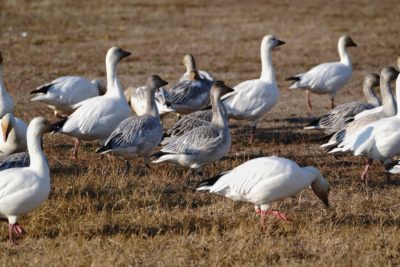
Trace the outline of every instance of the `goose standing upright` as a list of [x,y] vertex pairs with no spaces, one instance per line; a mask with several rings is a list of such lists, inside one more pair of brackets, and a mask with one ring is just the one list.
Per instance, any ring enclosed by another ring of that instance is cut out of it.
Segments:
[[308,104],[308,108],[311,113],[312,107],[310,96],[310,92],[318,94],[329,94],[331,98],[331,108],[334,108],[334,101],[336,94],[349,80],[352,74],[352,63],[349,55],[347,51],[347,47],[355,47],[357,46],[353,40],[347,35],[344,35],[339,38],[338,45],[338,50],[340,58],[340,62],[334,62],[324,63],[316,66],[307,72],[303,73],[287,78],[287,80],[295,81],[290,87],[290,89],[305,89],[307,93]]
[[253,159],[238,166],[232,170],[203,181],[198,184],[197,190],[204,190],[221,195],[236,201],[243,201],[252,203],[255,207],[256,213],[261,215],[260,220],[260,224],[263,229],[265,215],[269,214],[283,220],[288,220],[286,214],[276,210],[270,210],[271,203],[294,195],[310,185],[312,190],[325,205],[329,207],[328,195],[330,188],[329,184],[322,175],[319,170],[311,166],[305,167],[301,167],[294,162],[287,159],[273,156]]
[[2,118],[5,114],[9,113],[13,113],[14,107],[14,102],[12,98],[7,91],[4,84],[3,77],[3,59],[1,51],[0,52],[0,118]]
[[50,191],[50,170],[45,156],[42,150],[42,135],[49,130],[49,125],[45,118],[39,117],[33,119],[29,125],[27,135],[28,150],[31,161],[29,167],[15,168],[0,171],[0,217],[8,219],[9,225],[9,240],[14,245],[14,235],[20,235],[25,233],[24,229],[18,224],[18,217],[32,211],[42,205],[48,198]]
[[98,149],[95,153],[112,153],[112,155],[125,159],[127,164],[126,172],[130,167],[129,160],[130,160],[138,156],[143,156],[146,166],[148,162],[148,157],[152,151],[161,141],[163,130],[155,100],[155,93],[157,89],[168,84],[157,75],[152,75],[148,80],[146,87],[146,109],[142,116],[135,117],[130,117],[121,122],[106,141],[104,146]]
[[190,72],[194,70],[198,71],[199,76],[202,79],[207,80],[211,82],[214,82],[215,79],[214,78],[211,74],[203,70],[198,70],[196,67],[196,63],[193,55],[191,54],[186,54],[183,58],[183,64],[184,64],[186,68],[186,72],[182,75],[179,81],[180,82],[184,81],[189,79]]
[[370,73],[365,76],[363,84],[363,91],[365,96],[367,100],[367,103],[359,101],[355,101],[339,105],[334,108],[327,113],[314,120],[307,125],[304,129],[314,129],[321,130],[327,134],[331,134],[345,128],[347,122],[356,115],[363,111],[372,109],[381,105],[381,101],[376,95],[373,88],[379,85],[379,75],[374,73]]
[[211,124],[202,126],[194,129],[176,138],[171,138],[165,146],[158,152],[151,155],[154,164],[166,161],[170,161],[190,168],[187,177],[191,172],[191,170],[199,168],[205,164],[217,161],[229,152],[231,144],[231,137],[229,131],[227,120],[223,114],[223,107],[220,99],[220,95],[227,91],[231,91],[232,89],[228,87],[221,81],[215,81],[211,90],[212,118]]
[[[397,114],[393,116],[381,119],[366,125],[351,135],[347,136],[338,146],[338,147],[332,150],[331,153],[340,152],[352,152],[354,156],[365,156],[369,159],[362,173],[361,178],[366,184],[368,176],[368,172],[373,160],[377,160],[382,162],[386,165],[392,167],[393,159],[394,156],[400,155],[400,101],[397,101]],[[396,98],[400,100],[400,74],[396,81]],[[388,173],[388,180],[390,177]]]
[[11,113],[6,113],[1,120],[0,125],[1,123],[1,130],[0,138],[1,136],[0,145],[0,156],[7,156],[11,154],[26,151],[27,147],[27,141],[26,136],[27,130],[27,126],[24,121],[18,118],[14,117]]
[[263,117],[263,115],[277,104],[279,97],[279,90],[276,83],[275,74],[272,63],[272,54],[270,50],[286,43],[271,35],[266,35],[261,42],[261,54],[262,70],[260,78],[246,81],[239,84],[234,87],[234,91],[222,97],[223,103],[229,117],[238,120],[244,120],[251,121],[252,132],[249,140],[249,144],[253,143],[256,127]]
[[392,93],[391,84],[392,81],[396,80],[399,73],[397,70],[391,67],[386,67],[382,69],[380,79],[380,89],[383,103],[381,111],[375,112],[355,119],[347,123],[344,128],[333,134],[329,141],[321,146],[325,148],[331,149],[335,147],[342,142],[349,136],[355,133],[362,128],[372,122],[377,121],[383,118],[394,116],[397,112],[396,100]]
[[86,99],[97,96],[102,95],[106,92],[106,88],[104,84],[101,80],[94,80],[90,81],[83,77],[75,76],[63,76],[52,81],[52,82],[45,84],[30,92],[30,94],[39,94],[30,100],[44,103],[54,110],[54,115],[61,118],[63,114],[70,115],[74,110],[72,106]]
[[127,118],[130,114],[130,108],[125,98],[123,90],[117,75],[117,65],[120,60],[132,54],[117,47],[113,47],[108,50],[106,57],[107,87],[107,92],[103,95],[87,99],[73,106],[76,110],[66,119],[54,124],[55,132],[63,133],[71,136],[76,137],[73,157],[77,160],[77,155],[80,140],[91,141],[96,140],[105,141],[120,122]]

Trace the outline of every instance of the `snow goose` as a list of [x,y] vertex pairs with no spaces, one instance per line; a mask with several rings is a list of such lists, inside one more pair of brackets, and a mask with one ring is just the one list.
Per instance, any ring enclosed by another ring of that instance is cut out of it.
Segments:
[[357,46],[349,36],[344,35],[339,38],[338,45],[338,50],[340,58],[340,62],[334,62],[324,63],[316,66],[307,72],[295,75],[287,79],[295,82],[290,87],[290,89],[306,89],[308,102],[308,108],[311,113],[312,109],[310,96],[310,92],[318,94],[329,94],[331,98],[331,108],[334,108],[334,99],[337,93],[349,80],[352,74],[352,63],[349,55],[347,51],[347,47],[355,47]]
[[[393,163],[392,157],[400,154],[400,131],[399,133],[400,125],[400,101],[397,101],[397,108],[398,112],[395,116],[387,117],[371,123],[365,126],[353,134],[346,136],[342,143],[339,144],[337,148],[333,149],[330,153],[341,152],[352,152],[354,156],[365,156],[369,159],[362,173],[361,178],[366,183],[368,176],[368,170],[372,163],[372,160],[377,160],[382,162],[386,165],[389,165]],[[396,98],[400,99],[400,76],[398,76],[396,82]]]
[[367,103],[359,101],[355,101],[343,104],[336,107],[331,110],[327,113],[309,123],[304,129],[314,129],[321,130],[327,134],[331,134],[340,130],[344,128],[348,120],[353,117],[357,114],[363,111],[372,109],[381,105],[381,101],[376,95],[373,88],[379,86],[379,75],[374,73],[370,73],[365,76],[363,86],[363,91],[365,96],[367,100]]
[[21,167],[28,167],[30,163],[29,153],[27,152],[18,152],[20,153],[16,153],[6,156],[0,156],[0,171],[1,171],[12,168]]
[[63,76],[39,87],[30,93],[33,94],[38,94],[30,100],[41,102],[47,105],[54,110],[54,114],[56,117],[60,117],[64,114],[70,115],[73,111],[72,106],[86,99],[104,94],[106,90],[104,83],[100,80],[96,80],[90,81],[84,77],[74,76]]
[[151,155],[154,164],[166,161],[170,161],[190,168],[187,176],[190,175],[192,169],[196,169],[207,163],[211,163],[219,160],[226,154],[228,153],[231,145],[231,137],[229,131],[227,120],[223,114],[223,108],[220,100],[220,96],[223,92],[233,90],[220,81],[215,81],[211,90],[212,118],[211,124],[202,126],[194,129],[176,138],[171,138],[167,144],[158,152]]
[[14,117],[11,113],[7,113],[1,120],[0,125],[1,123],[1,132],[0,137],[1,135],[0,146],[0,156],[6,156],[14,153],[26,151],[27,147],[26,135],[27,131],[27,126],[24,121],[18,118]]
[[272,64],[271,50],[286,43],[271,35],[266,35],[261,42],[261,54],[262,70],[260,78],[246,81],[239,84],[234,87],[234,92],[225,95],[222,98],[223,103],[229,117],[238,120],[244,120],[251,121],[252,133],[249,141],[250,145],[254,141],[254,136],[257,124],[261,121],[263,115],[277,104],[279,97],[279,90],[276,83],[274,70]]
[[[182,76],[179,81],[180,82],[184,81],[189,79],[190,73],[193,70],[197,70],[196,65],[196,63],[193,55],[191,54],[186,54],[183,58],[183,64],[185,65],[186,69],[186,71]],[[212,82],[215,80],[213,76],[209,73],[203,70],[198,70],[199,77],[202,79]]]
[[87,99],[73,106],[76,110],[66,119],[54,124],[53,128],[55,132],[63,133],[75,137],[75,145],[73,158],[77,159],[78,146],[81,140],[91,141],[96,140],[105,141],[120,122],[127,118],[130,114],[130,108],[124,96],[124,92],[117,75],[117,65],[120,60],[132,54],[117,47],[113,47],[108,50],[106,57],[107,87],[107,92],[103,95]]
[[155,100],[155,93],[157,89],[167,84],[167,82],[163,80],[157,75],[152,75],[148,80],[146,87],[146,111],[140,116],[130,117],[122,121],[112,133],[105,143],[106,144],[95,152],[100,153],[112,153],[112,155],[125,159],[127,164],[127,172],[130,167],[129,160],[130,160],[138,156],[143,156],[146,166],[148,162],[148,157],[152,151],[161,141],[163,130],[160,119]]
[[388,117],[393,116],[397,113],[396,101],[393,95],[391,87],[391,82],[395,80],[400,72],[391,67],[387,67],[382,69],[381,73],[380,82],[380,89],[382,97],[383,105],[382,112],[377,112],[371,113],[354,120],[347,123],[344,128],[333,134],[329,141],[321,146],[322,147],[330,149],[336,146],[347,138],[346,136],[352,135],[360,129],[372,122]]
[[[146,86],[141,86],[139,87],[129,87],[125,92],[125,97],[135,113],[139,116],[145,114],[147,102],[146,97],[147,95]],[[157,89],[155,93],[155,100],[159,114],[161,116],[171,112],[175,112],[175,110],[171,108],[167,105],[168,94],[164,87],[162,87]]]
[[167,106],[173,109],[179,114],[187,114],[207,107],[209,103],[210,99],[210,91],[212,83],[209,80],[201,79],[197,70],[192,70],[189,74],[189,79],[178,83],[173,86],[168,92],[169,96],[167,99]]
[[285,214],[279,211],[270,209],[270,205],[274,202],[294,195],[309,186],[321,201],[327,206],[329,206],[328,195],[330,187],[328,182],[316,168],[310,166],[306,167],[301,167],[293,161],[288,159],[273,156],[253,159],[238,166],[232,170],[203,181],[198,184],[197,191],[205,190],[231,199],[235,201],[243,201],[252,203],[255,207],[256,213],[261,215],[260,220],[260,224],[263,229],[265,216],[269,214],[283,220],[289,219]]
[[42,149],[42,135],[47,131],[49,126],[47,120],[41,117],[33,119],[29,125],[27,134],[28,150],[31,161],[29,167],[15,168],[8,169],[0,172],[0,217],[7,219],[9,224],[9,239],[12,244],[14,243],[14,234],[19,235],[25,233],[24,229],[18,224],[17,217],[32,211],[42,205],[48,198],[50,191],[50,172],[48,164]]
[[0,118],[2,118],[5,114],[9,113],[13,113],[14,107],[14,102],[12,98],[7,91],[4,84],[3,79],[3,59],[1,51],[0,52]]

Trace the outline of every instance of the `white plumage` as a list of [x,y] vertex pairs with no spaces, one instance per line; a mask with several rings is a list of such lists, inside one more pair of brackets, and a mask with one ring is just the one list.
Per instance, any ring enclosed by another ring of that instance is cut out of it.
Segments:
[[44,103],[54,110],[55,115],[62,114],[71,114],[74,110],[72,106],[82,101],[105,93],[106,89],[102,81],[98,80],[89,81],[89,80],[83,77],[75,76],[63,76],[39,87],[30,93],[33,94],[39,94],[30,100]]
[[14,243],[14,234],[20,235],[24,233],[23,229],[17,222],[18,217],[32,211],[42,205],[48,198],[50,191],[50,170],[46,159],[41,147],[41,139],[44,132],[48,130],[48,123],[44,118],[40,117],[32,120],[29,125],[27,135],[29,156],[31,161],[29,167],[15,168],[0,171],[0,216],[7,219],[9,223],[9,238],[11,243]]
[[[105,95],[92,98],[82,101],[72,107],[77,109],[63,122],[60,122],[61,126],[57,131],[77,138],[79,140],[84,140],[88,141],[97,140],[105,141],[118,124],[130,115],[130,108],[124,96],[123,89],[117,77],[117,64],[121,59],[130,55],[131,54],[117,47],[111,47],[108,52],[106,58],[107,84],[107,91]],[[77,158],[77,145],[76,144],[74,156]]]
[[274,157],[264,157],[251,160],[240,165],[232,170],[199,183],[197,190],[206,190],[213,193],[227,197],[235,201],[251,202],[255,207],[256,212],[262,215],[261,222],[263,225],[263,217],[267,214],[272,214],[278,218],[286,220],[286,215],[280,212],[269,210],[272,203],[294,195],[310,185],[314,193],[328,206],[328,200],[329,184],[315,167],[301,167],[294,162],[288,159],[272,156]]
[[329,94],[331,98],[331,107],[334,108],[334,99],[337,93],[349,80],[352,74],[352,63],[346,48],[357,46],[349,36],[344,35],[339,38],[338,45],[338,50],[340,58],[340,62],[334,62],[324,63],[316,66],[304,73],[298,74],[286,80],[293,80],[294,82],[290,87],[290,89],[307,89],[308,107],[311,112],[312,109],[309,92],[320,94]]
[[0,52],[0,118],[2,118],[5,114],[9,113],[13,113],[14,107],[14,102],[12,98],[7,91],[4,84],[3,79],[3,60],[1,50]]
[[[366,156],[369,160],[369,161],[362,175],[362,180],[367,181],[369,165],[373,164],[371,160],[377,160],[387,164],[393,163],[392,157],[400,154],[400,111],[399,102],[397,102],[397,114],[394,116],[386,118],[370,123],[351,135],[347,136],[331,153],[340,152],[352,152],[354,156]],[[398,76],[396,82],[396,95],[397,99],[400,99],[400,76]]]
[[27,126],[23,120],[13,116],[11,113],[7,113],[1,120],[0,125],[1,123],[0,142],[0,156],[7,156],[11,154],[26,151],[27,147],[27,138],[26,140]]
[[213,76],[210,73],[203,70],[197,70],[195,60],[193,55],[189,54],[186,54],[183,58],[183,64],[184,64],[186,68],[186,72],[182,75],[179,81],[180,82],[184,81],[189,79],[190,73],[192,70],[196,70],[198,71],[199,77],[202,79],[212,82],[215,80]]
[[250,140],[252,144],[254,137],[254,133],[256,126],[261,120],[264,114],[267,112],[277,104],[279,97],[279,90],[276,83],[274,70],[272,64],[271,51],[272,49],[285,43],[271,35],[266,35],[261,42],[261,54],[262,70],[260,78],[243,82],[234,87],[234,92],[226,94],[222,99],[225,108],[229,117],[234,119],[251,121],[251,125],[253,130]]

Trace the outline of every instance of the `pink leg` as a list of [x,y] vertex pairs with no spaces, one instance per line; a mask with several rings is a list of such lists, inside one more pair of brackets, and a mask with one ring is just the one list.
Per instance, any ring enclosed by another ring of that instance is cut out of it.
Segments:
[[275,210],[265,210],[267,211],[262,211],[260,212],[261,216],[269,214],[277,218],[278,219],[286,221],[290,219],[288,217],[285,213]]
[[26,233],[26,232],[21,225],[18,222],[14,224],[9,224],[9,241],[11,245],[15,245],[14,234],[18,236],[27,234]]
[[311,102],[310,91],[308,90],[306,91],[307,97],[308,109],[311,114],[312,112],[312,106]]
[[9,230],[8,228],[9,232],[9,241],[11,245],[14,245],[15,243],[13,237],[14,228],[14,224],[9,224]]
[[369,159],[368,159],[367,162],[366,166],[365,166],[364,170],[361,175],[361,179],[365,185],[366,183],[367,185],[368,173],[370,166],[372,166],[373,162],[373,160]]
[[78,160],[78,149],[80,144],[80,140],[76,138],[75,137],[74,143],[74,147],[72,159],[76,161]]

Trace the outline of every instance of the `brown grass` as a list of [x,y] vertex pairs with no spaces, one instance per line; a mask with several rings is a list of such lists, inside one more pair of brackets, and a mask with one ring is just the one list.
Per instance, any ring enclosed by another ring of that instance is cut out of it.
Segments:
[[[341,103],[360,98],[363,75],[368,72],[378,72],[383,66],[394,65],[399,52],[399,22],[400,6],[397,1],[229,1],[225,0],[188,2],[183,0],[135,1],[99,1],[1,0],[0,5],[0,47],[5,59],[5,83],[17,103],[16,113],[27,121],[38,115],[52,116],[44,106],[30,103],[28,92],[43,83],[62,75],[81,75],[105,78],[104,57],[109,46],[118,45],[134,54],[120,65],[119,74],[124,86],[143,84],[148,75],[155,73],[170,81],[175,81],[183,71],[180,58],[186,53],[193,53],[198,60],[198,67],[214,72],[215,76],[232,86],[244,80],[256,77],[260,74],[259,44],[263,36],[271,32],[288,43],[273,54],[273,58],[281,93],[281,101],[265,118],[257,135],[257,144],[249,147],[243,140],[248,131],[240,122],[233,130],[234,140],[230,155],[222,161],[223,170],[228,170],[254,156],[277,155],[293,159],[302,165],[313,165],[321,169],[332,185],[331,199],[332,207],[327,211],[309,190],[276,204],[278,208],[288,213],[293,221],[285,222],[269,219],[266,233],[260,233],[252,205],[233,202],[218,196],[194,192],[193,186],[198,178],[191,178],[189,189],[182,180],[185,170],[166,164],[155,166],[150,170],[144,169],[141,160],[134,161],[134,170],[127,176],[122,174],[123,162],[106,158],[102,161],[94,154],[95,144],[86,144],[81,151],[81,159],[78,164],[69,160],[71,138],[63,136],[45,136],[45,148],[52,170],[52,192],[48,201],[39,209],[19,219],[30,235],[18,241],[18,246],[10,247],[6,241],[6,223],[1,227],[0,264],[6,266],[89,266],[134,265],[157,266],[208,266],[325,265],[399,265],[400,236],[399,183],[385,184],[381,166],[374,167],[370,187],[363,187],[358,178],[363,162],[350,156],[335,159],[318,148],[320,134],[302,131],[304,122],[301,118],[307,117],[303,92],[290,92],[284,78],[321,62],[337,59],[336,40],[343,33],[350,34],[360,47],[351,51],[355,69],[351,82],[338,95],[337,101]],[[324,113],[329,105],[328,96],[312,96],[317,113]],[[217,169],[209,165],[205,170],[206,176],[217,173]],[[27,32],[27,38],[21,37],[21,32]]]

